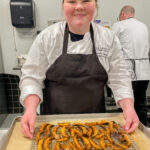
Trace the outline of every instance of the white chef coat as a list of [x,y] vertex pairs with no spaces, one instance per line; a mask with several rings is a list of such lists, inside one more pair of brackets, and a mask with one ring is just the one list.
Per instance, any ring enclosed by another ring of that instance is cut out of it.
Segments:
[[112,30],[118,37],[120,41],[125,58],[128,65],[128,70],[130,73],[133,81],[140,80],[150,80],[150,69],[149,54],[148,56],[149,50],[149,34],[146,25],[139,21],[134,18],[128,18],[128,19],[114,23],[113,27],[112,25]]
[[[22,74],[20,82],[21,95],[20,100],[22,104],[25,98],[31,94],[35,94],[39,96],[42,103],[43,97],[42,93],[43,83],[44,79],[45,81],[47,71],[56,60],[62,53],[63,44],[63,40],[65,27],[66,22],[59,22],[48,27],[39,34],[33,43],[31,47],[26,61],[22,68]],[[133,98],[133,93],[131,85],[131,79],[129,73],[126,68],[127,68],[123,55],[120,49],[121,47],[118,38],[109,30],[97,24],[93,23],[92,24],[94,31],[94,33],[96,52],[100,62],[106,71],[108,75],[108,84],[113,91],[114,96],[116,101],[126,98]],[[88,32],[84,35],[83,39],[75,42],[71,42],[70,35],[69,33],[68,46],[67,53],[72,54],[84,54],[84,55],[92,53],[92,44],[90,34],[90,32]]]

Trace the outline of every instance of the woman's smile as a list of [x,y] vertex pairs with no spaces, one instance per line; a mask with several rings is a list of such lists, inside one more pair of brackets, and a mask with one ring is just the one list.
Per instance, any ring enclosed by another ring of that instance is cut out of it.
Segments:
[[81,19],[86,16],[86,14],[78,13],[73,15],[75,16],[73,17],[79,18],[77,19]]

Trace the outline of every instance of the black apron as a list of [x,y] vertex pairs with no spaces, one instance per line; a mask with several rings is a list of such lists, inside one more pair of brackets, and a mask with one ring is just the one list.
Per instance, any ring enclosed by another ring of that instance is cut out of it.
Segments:
[[63,46],[63,50],[62,54],[47,71],[46,73],[45,88],[43,93],[44,99],[41,105],[41,114],[45,115],[46,114],[65,114],[88,113],[97,113],[105,111],[104,92],[104,86],[107,81],[108,77],[106,71],[100,63],[96,54],[94,39],[94,35],[92,25],[90,26],[90,30],[91,38],[93,45],[93,49],[92,54],[84,55],[86,54],[67,54],[68,41],[68,37],[69,33],[68,25],[66,24],[64,36]]

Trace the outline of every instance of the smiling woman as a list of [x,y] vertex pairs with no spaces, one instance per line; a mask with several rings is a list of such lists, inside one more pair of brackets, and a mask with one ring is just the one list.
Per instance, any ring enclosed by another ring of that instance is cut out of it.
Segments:
[[[108,83],[114,94],[116,102],[123,110],[126,123],[124,127],[127,132],[132,132],[137,128],[139,121],[133,106],[133,96],[130,77],[126,69],[126,65],[121,51],[118,39],[111,32],[111,31],[97,24],[92,21],[97,7],[97,0],[64,0],[62,4],[63,9],[66,20],[52,25],[47,28],[39,34],[32,45],[26,62],[22,68],[22,76],[20,81],[21,95],[21,102],[25,107],[25,112],[22,118],[21,125],[23,134],[28,137],[33,138],[34,125],[36,117],[36,111],[37,107],[41,102],[41,115],[50,114],[62,114],[97,113],[105,112],[104,85]],[[43,93],[43,82],[45,86]]]

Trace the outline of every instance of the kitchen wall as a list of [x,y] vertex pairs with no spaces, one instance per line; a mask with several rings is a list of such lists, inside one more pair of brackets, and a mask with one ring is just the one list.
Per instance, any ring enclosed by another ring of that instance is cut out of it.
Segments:
[[1,39],[1,44],[3,55],[4,72],[7,73],[16,74],[20,75],[20,72],[12,69],[18,65],[17,59],[18,55],[23,54],[27,54],[30,47],[33,41],[37,34],[37,31],[41,31],[42,30],[48,26],[48,20],[54,19],[58,19],[62,18],[61,0],[34,0],[35,4],[36,25],[36,27],[31,29],[17,29],[12,26],[11,22],[10,9],[10,5],[9,7],[10,0],[0,0],[0,23],[1,29],[0,27]]
[[[10,5],[9,7],[10,0],[0,0],[0,27],[1,45],[3,57],[4,72],[10,74],[15,74],[20,75],[20,70],[16,70],[12,69],[18,65],[18,61],[17,59],[18,55],[23,54],[27,54],[30,47],[33,41],[37,34],[37,31],[41,31],[42,30],[48,26],[48,21],[53,20],[59,20],[63,18],[62,8],[61,4],[63,0],[34,0],[35,4],[36,27],[31,29],[22,29],[14,28],[11,24],[10,9]],[[148,0],[98,0],[99,11],[98,12],[98,17],[96,18],[108,21],[112,24],[116,22],[119,12],[123,5],[129,4],[134,6],[136,11],[136,18],[146,23],[150,32],[150,24],[149,11],[150,1]]]
[[3,63],[2,55],[1,44],[1,38],[0,41],[0,74],[4,72]]

